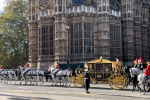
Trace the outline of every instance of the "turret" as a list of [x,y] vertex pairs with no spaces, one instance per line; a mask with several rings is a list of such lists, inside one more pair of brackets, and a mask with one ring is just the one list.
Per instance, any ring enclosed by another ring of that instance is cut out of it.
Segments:
[[133,24],[133,0],[123,0],[121,1],[122,5],[122,14],[123,18],[122,23],[122,34],[123,44],[124,42],[123,47],[123,59],[125,62],[124,66],[125,65],[129,66],[133,66],[134,56],[134,39]]
[[97,0],[97,14],[98,22],[97,26],[98,26],[97,32],[98,38],[98,54],[99,56],[103,56],[105,58],[109,59],[110,57],[110,42],[109,27],[109,0]]
[[66,8],[66,0],[55,0],[55,6],[54,4],[55,14],[54,13],[55,21],[55,65],[57,61],[58,62],[61,64],[62,63],[66,63],[67,61],[67,35],[66,24],[67,26],[66,19],[66,14],[65,16]]

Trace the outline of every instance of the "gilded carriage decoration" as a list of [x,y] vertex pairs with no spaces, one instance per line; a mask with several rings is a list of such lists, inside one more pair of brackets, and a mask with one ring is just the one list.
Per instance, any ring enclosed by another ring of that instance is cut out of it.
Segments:
[[[110,61],[106,59],[103,59],[102,55],[100,58],[100,59],[93,60],[85,63],[84,67],[89,70],[90,78],[92,81],[100,83],[109,83],[110,87],[114,89],[123,89],[126,85],[127,87],[128,81],[126,75],[123,74],[123,70],[119,70],[117,74],[117,71],[118,69],[116,65],[116,62]],[[74,78],[73,82],[76,87],[83,87],[84,85],[84,79],[83,72],[84,74],[84,69],[77,68],[76,71],[76,73],[77,77],[74,77]]]

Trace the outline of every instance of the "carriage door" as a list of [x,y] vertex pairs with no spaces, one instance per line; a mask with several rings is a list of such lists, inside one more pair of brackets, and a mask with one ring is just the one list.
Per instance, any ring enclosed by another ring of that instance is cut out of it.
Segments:
[[112,72],[112,64],[110,63],[106,63],[102,66],[104,66],[104,80],[108,80],[106,79],[109,78],[111,76]]
[[95,79],[98,81],[102,81],[103,79],[103,75],[104,77],[103,72],[103,64],[96,64]]

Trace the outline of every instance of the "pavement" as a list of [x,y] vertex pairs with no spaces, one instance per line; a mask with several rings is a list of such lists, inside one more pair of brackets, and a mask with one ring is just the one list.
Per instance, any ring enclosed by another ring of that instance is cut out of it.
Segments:
[[84,88],[75,88],[75,87],[72,83],[72,85],[67,87],[59,86],[51,86],[52,83],[50,82],[45,82],[44,84],[40,85],[20,85],[18,81],[16,85],[13,83],[8,85],[2,84],[0,84],[0,100],[146,100],[150,99],[150,93],[146,93],[146,95],[143,95],[143,93],[139,93],[138,91],[131,92],[131,90],[132,86],[130,86],[121,90],[114,90],[110,88],[109,84],[90,84],[91,88],[89,89],[90,93],[91,94],[86,94]]

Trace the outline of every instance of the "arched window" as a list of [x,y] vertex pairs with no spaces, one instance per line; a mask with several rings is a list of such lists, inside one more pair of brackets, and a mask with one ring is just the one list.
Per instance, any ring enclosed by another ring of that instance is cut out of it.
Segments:
[[85,4],[86,0],[73,0],[73,4]]

